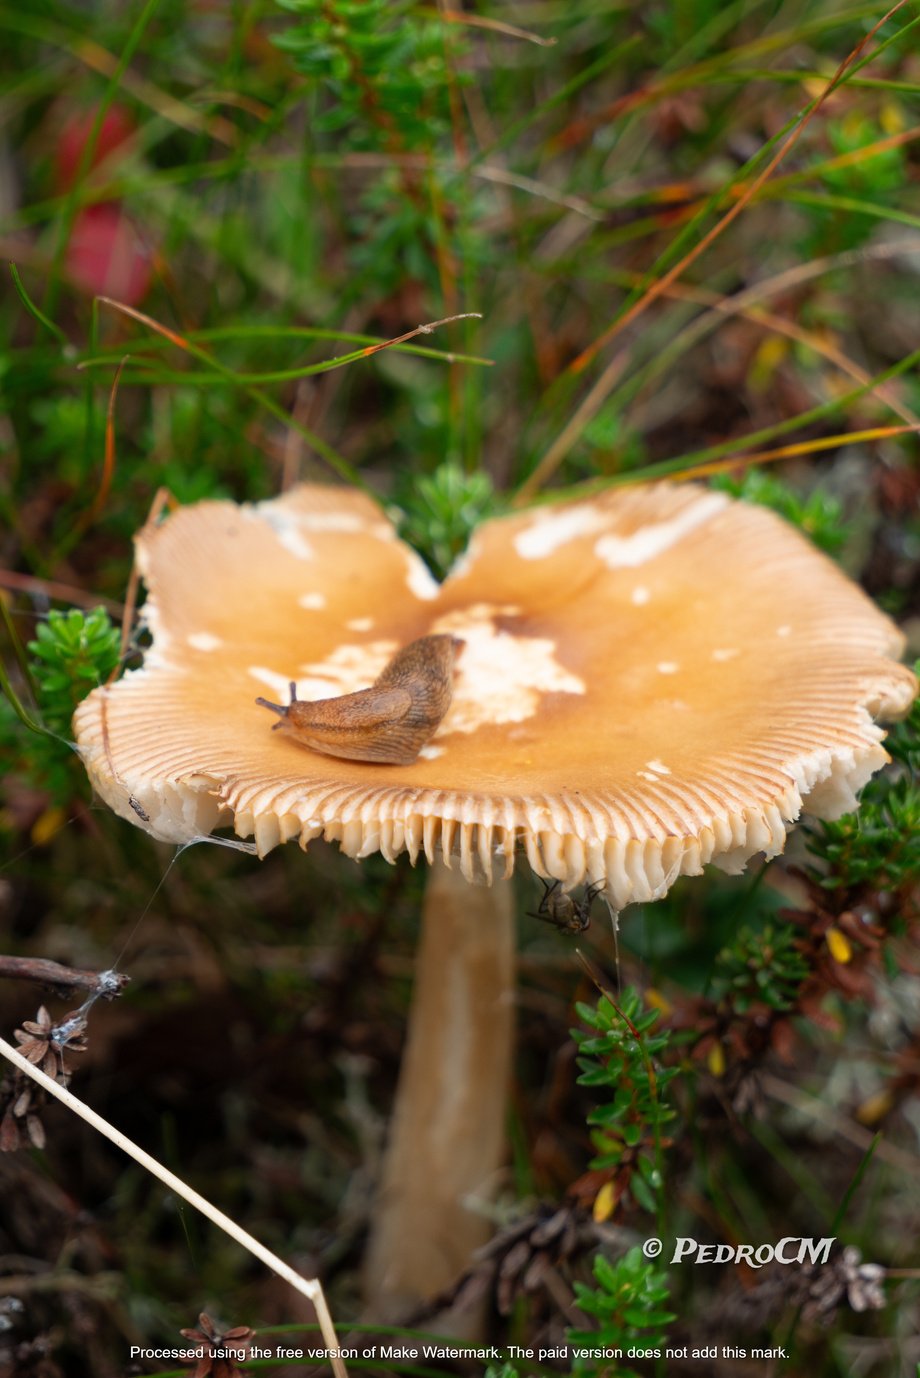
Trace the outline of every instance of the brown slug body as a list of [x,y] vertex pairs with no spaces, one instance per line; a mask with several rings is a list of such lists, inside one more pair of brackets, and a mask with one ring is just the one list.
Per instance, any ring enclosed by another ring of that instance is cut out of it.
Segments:
[[284,707],[260,697],[255,702],[278,714],[281,719],[274,727],[288,730],[297,742],[321,753],[347,759],[397,765],[411,764],[439,725],[451,704],[454,661],[464,642],[450,635],[430,635],[412,642],[399,650],[370,688],[338,697],[314,701],[296,700],[295,683],[291,684],[291,703]]

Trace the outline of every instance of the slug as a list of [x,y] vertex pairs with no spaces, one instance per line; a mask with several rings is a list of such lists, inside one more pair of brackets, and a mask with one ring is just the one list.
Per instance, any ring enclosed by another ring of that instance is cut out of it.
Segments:
[[297,700],[295,682],[290,685],[291,701],[286,707],[258,697],[256,703],[279,715],[280,720],[272,730],[287,729],[297,742],[318,752],[346,759],[396,765],[411,764],[438,727],[451,704],[454,661],[464,641],[449,635],[430,635],[414,641],[399,650],[370,688],[334,698],[311,701]]

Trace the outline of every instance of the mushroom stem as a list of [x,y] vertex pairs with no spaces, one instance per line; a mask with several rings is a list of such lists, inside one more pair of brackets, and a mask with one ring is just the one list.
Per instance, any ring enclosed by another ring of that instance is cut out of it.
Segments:
[[396,1321],[452,1284],[492,1232],[484,1206],[493,1192],[504,1155],[506,1107],[512,1048],[514,991],[514,913],[510,881],[497,881],[490,887],[472,885],[438,859],[432,867],[426,891],[412,1008],[376,1215],[366,1259],[366,1301],[369,1314],[377,1321]]

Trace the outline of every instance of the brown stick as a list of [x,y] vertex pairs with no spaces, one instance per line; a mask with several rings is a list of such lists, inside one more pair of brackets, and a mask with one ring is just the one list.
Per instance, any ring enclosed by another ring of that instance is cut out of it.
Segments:
[[18,957],[0,955],[0,978],[5,977],[32,981],[66,991],[74,988],[90,991],[110,1000],[120,994],[130,977],[109,970],[102,973],[71,968],[46,959]]
[[114,617],[121,617],[124,610],[123,604],[95,593],[69,584],[44,579],[0,568],[0,587],[5,587],[13,590],[88,607],[102,606]]

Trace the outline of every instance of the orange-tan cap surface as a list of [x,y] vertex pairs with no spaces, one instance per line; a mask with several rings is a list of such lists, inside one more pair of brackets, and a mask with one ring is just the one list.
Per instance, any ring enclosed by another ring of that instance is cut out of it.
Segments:
[[[443,585],[438,585],[374,501],[351,490],[308,485],[261,505],[201,502],[139,532],[136,556],[149,593],[143,614],[153,640],[142,668],[91,694],[74,717],[77,740],[92,783],[116,812],[162,839],[182,843],[229,825],[264,853],[286,839],[334,838],[351,856],[444,853],[471,879],[509,873],[521,848],[536,871],[572,885],[603,880],[613,906],[660,897],[679,874],[696,873],[709,861],[738,870],[753,853],[782,851],[788,826],[804,811],[829,818],[853,807],[857,790],[887,760],[875,720],[902,716],[916,693],[915,677],[895,660],[902,647],[898,630],[835,566],[772,513],[699,487],[659,485],[617,490],[485,522]],[[286,703],[291,680],[300,699],[326,698],[369,687],[398,648],[429,633],[462,637],[451,708],[411,766],[376,765],[319,755],[273,727],[257,696]]]

